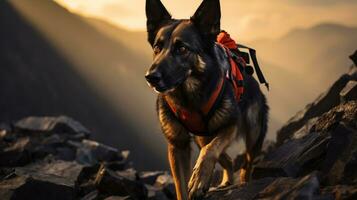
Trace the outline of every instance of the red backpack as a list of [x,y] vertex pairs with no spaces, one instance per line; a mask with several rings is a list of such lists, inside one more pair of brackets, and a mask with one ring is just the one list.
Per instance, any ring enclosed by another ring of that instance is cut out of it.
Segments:
[[224,85],[227,81],[231,83],[234,89],[234,94],[238,103],[241,99],[241,95],[243,94],[244,90],[243,70],[248,74],[253,75],[253,70],[251,66],[247,65],[247,62],[249,65],[249,54],[241,51],[237,48],[245,48],[249,50],[254,66],[256,72],[260,82],[265,84],[269,90],[269,86],[264,77],[259,67],[255,54],[255,50],[242,45],[237,44],[230,36],[227,32],[223,31],[217,36],[217,44],[224,48],[230,64],[230,68],[225,72],[225,76],[220,79],[215,89],[206,103],[202,105],[200,111],[192,111],[182,107],[177,107],[169,98],[165,98],[165,99],[171,110],[185,127],[187,129],[192,133],[196,135],[203,136],[207,136],[211,135],[208,129],[208,122],[210,114],[215,110],[215,106],[216,102],[220,99]]

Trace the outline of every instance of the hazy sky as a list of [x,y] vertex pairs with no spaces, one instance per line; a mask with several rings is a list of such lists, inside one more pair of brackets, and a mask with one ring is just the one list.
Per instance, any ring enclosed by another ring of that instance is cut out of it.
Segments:
[[[221,0],[222,8],[222,28],[232,33],[235,37],[239,37],[243,40],[251,40],[259,38],[273,38],[278,37],[295,28],[300,28],[309,27],[324,22],[330,22],[353,26],[357,26],[357,0]],[[145,0],[55,0],[70,9],[71,11],[80,13],[85,15],[98,17],[127,28],[145,30],[145,14],[144,10],[145,4]],[[192,15],[202,0],[162,0],[166,7],[175,18],[186,18]]]

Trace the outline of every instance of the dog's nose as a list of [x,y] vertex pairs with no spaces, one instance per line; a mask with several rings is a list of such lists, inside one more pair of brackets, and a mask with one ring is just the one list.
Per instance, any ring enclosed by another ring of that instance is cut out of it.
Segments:
[[161,73],[160,73],[156,71],[148,73],[145,76],[146,79],[149,83],[154,84],[158,84],[156,83],[160,82],[161,78]]

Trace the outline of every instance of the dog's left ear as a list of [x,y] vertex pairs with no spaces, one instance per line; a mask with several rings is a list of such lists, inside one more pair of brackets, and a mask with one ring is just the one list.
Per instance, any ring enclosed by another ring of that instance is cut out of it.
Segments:
[[151,45],[153,45],[157,32],[162,24],[166,21],[170,20],[172,18],[171,16],[164,6],[160,0],[146,0],[146,8],[147,24],[148,40]]
[[220,31],[220,24],[221,14],[220,1],[218,0],[203,0],[203,1],[195,13],[191,18],[191,20],[204,36],[215,40]]

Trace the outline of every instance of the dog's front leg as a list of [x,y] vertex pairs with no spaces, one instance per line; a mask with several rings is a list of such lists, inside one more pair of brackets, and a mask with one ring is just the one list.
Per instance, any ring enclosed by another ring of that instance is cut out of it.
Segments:
[[180,147],[170,144],[168,146],[168,155],[170,164],[171,172],[173,176],[178,200],[187,200],[188,198],[187,186],[188,180],[190,176],[191,171],[190,160],[191,149],[189,144],[184,146]]
[[199,156],[197,160],[190,179],[188,188],[189,192],[189,199],[200,199],[205,193],[208,190],[215,165],[219,158],[221,154],[229,145],[236,135],[236,129],[237,131],[236,125],[232,125],[219,131],[214,139],[208,144],[202,148],[201,148]]

